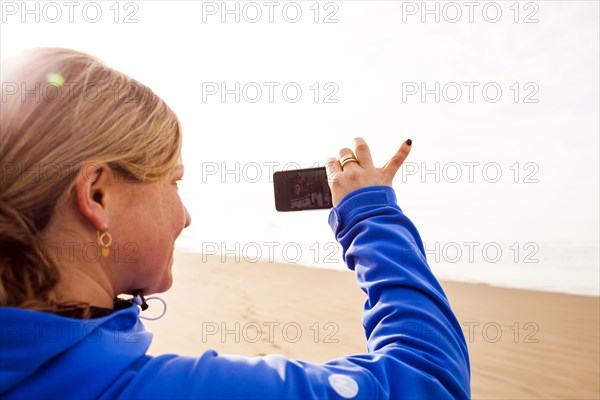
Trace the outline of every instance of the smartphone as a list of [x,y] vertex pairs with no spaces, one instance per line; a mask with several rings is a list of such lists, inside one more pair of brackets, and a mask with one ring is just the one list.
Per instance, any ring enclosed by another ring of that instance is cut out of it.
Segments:
[[328,183],[328,179],[325,167],[318,167],[316,168],[300,169],[275,172],[273,176],[275,201],[276,210],[281,212],[296,211],[333,208],[331,192]]

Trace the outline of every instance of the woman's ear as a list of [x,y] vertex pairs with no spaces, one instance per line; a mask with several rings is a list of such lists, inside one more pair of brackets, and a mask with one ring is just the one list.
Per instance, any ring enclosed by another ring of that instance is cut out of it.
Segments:
[[85,162],[75,178],[76,203],[82,215],[88,219],[98,231],[104,231],[108,225],[106,206],[109,190],[112,185],[112,180],[113,174],[106,163]]

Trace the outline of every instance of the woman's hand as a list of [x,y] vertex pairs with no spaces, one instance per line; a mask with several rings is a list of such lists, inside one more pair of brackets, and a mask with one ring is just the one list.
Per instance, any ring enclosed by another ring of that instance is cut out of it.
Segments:
[[410,152],[412,141],[409,139],[404,142],[388,162],[381,168],[376,168],[373,163],[369,147],[363,138],[354,138],[355,152],[348,148],[344,148],[339,151],[339,159],[332,157],[328,158],[326,166],[332,197],[333,206],[336,206],[343,197],[356,190],[364,187],[385,185],[386,186],[392,186],[393,179],[398,170]]

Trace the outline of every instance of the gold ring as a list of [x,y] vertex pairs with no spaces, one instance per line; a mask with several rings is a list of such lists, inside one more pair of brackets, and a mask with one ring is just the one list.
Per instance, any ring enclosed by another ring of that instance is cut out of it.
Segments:
[[340,165],[343,170],[344,165],[350,162],[357,162],[358,164],[358,161],[354,155],[355,154],[350,153],[341,157],[339,160]]

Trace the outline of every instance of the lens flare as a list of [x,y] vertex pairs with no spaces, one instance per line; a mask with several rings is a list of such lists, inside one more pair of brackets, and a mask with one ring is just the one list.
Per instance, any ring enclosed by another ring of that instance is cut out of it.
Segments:
[[64,79],[61,74],[55,73],[48,73],[46,77],[48,82],[54,84],[58,86],[62,86],[64,83]]

